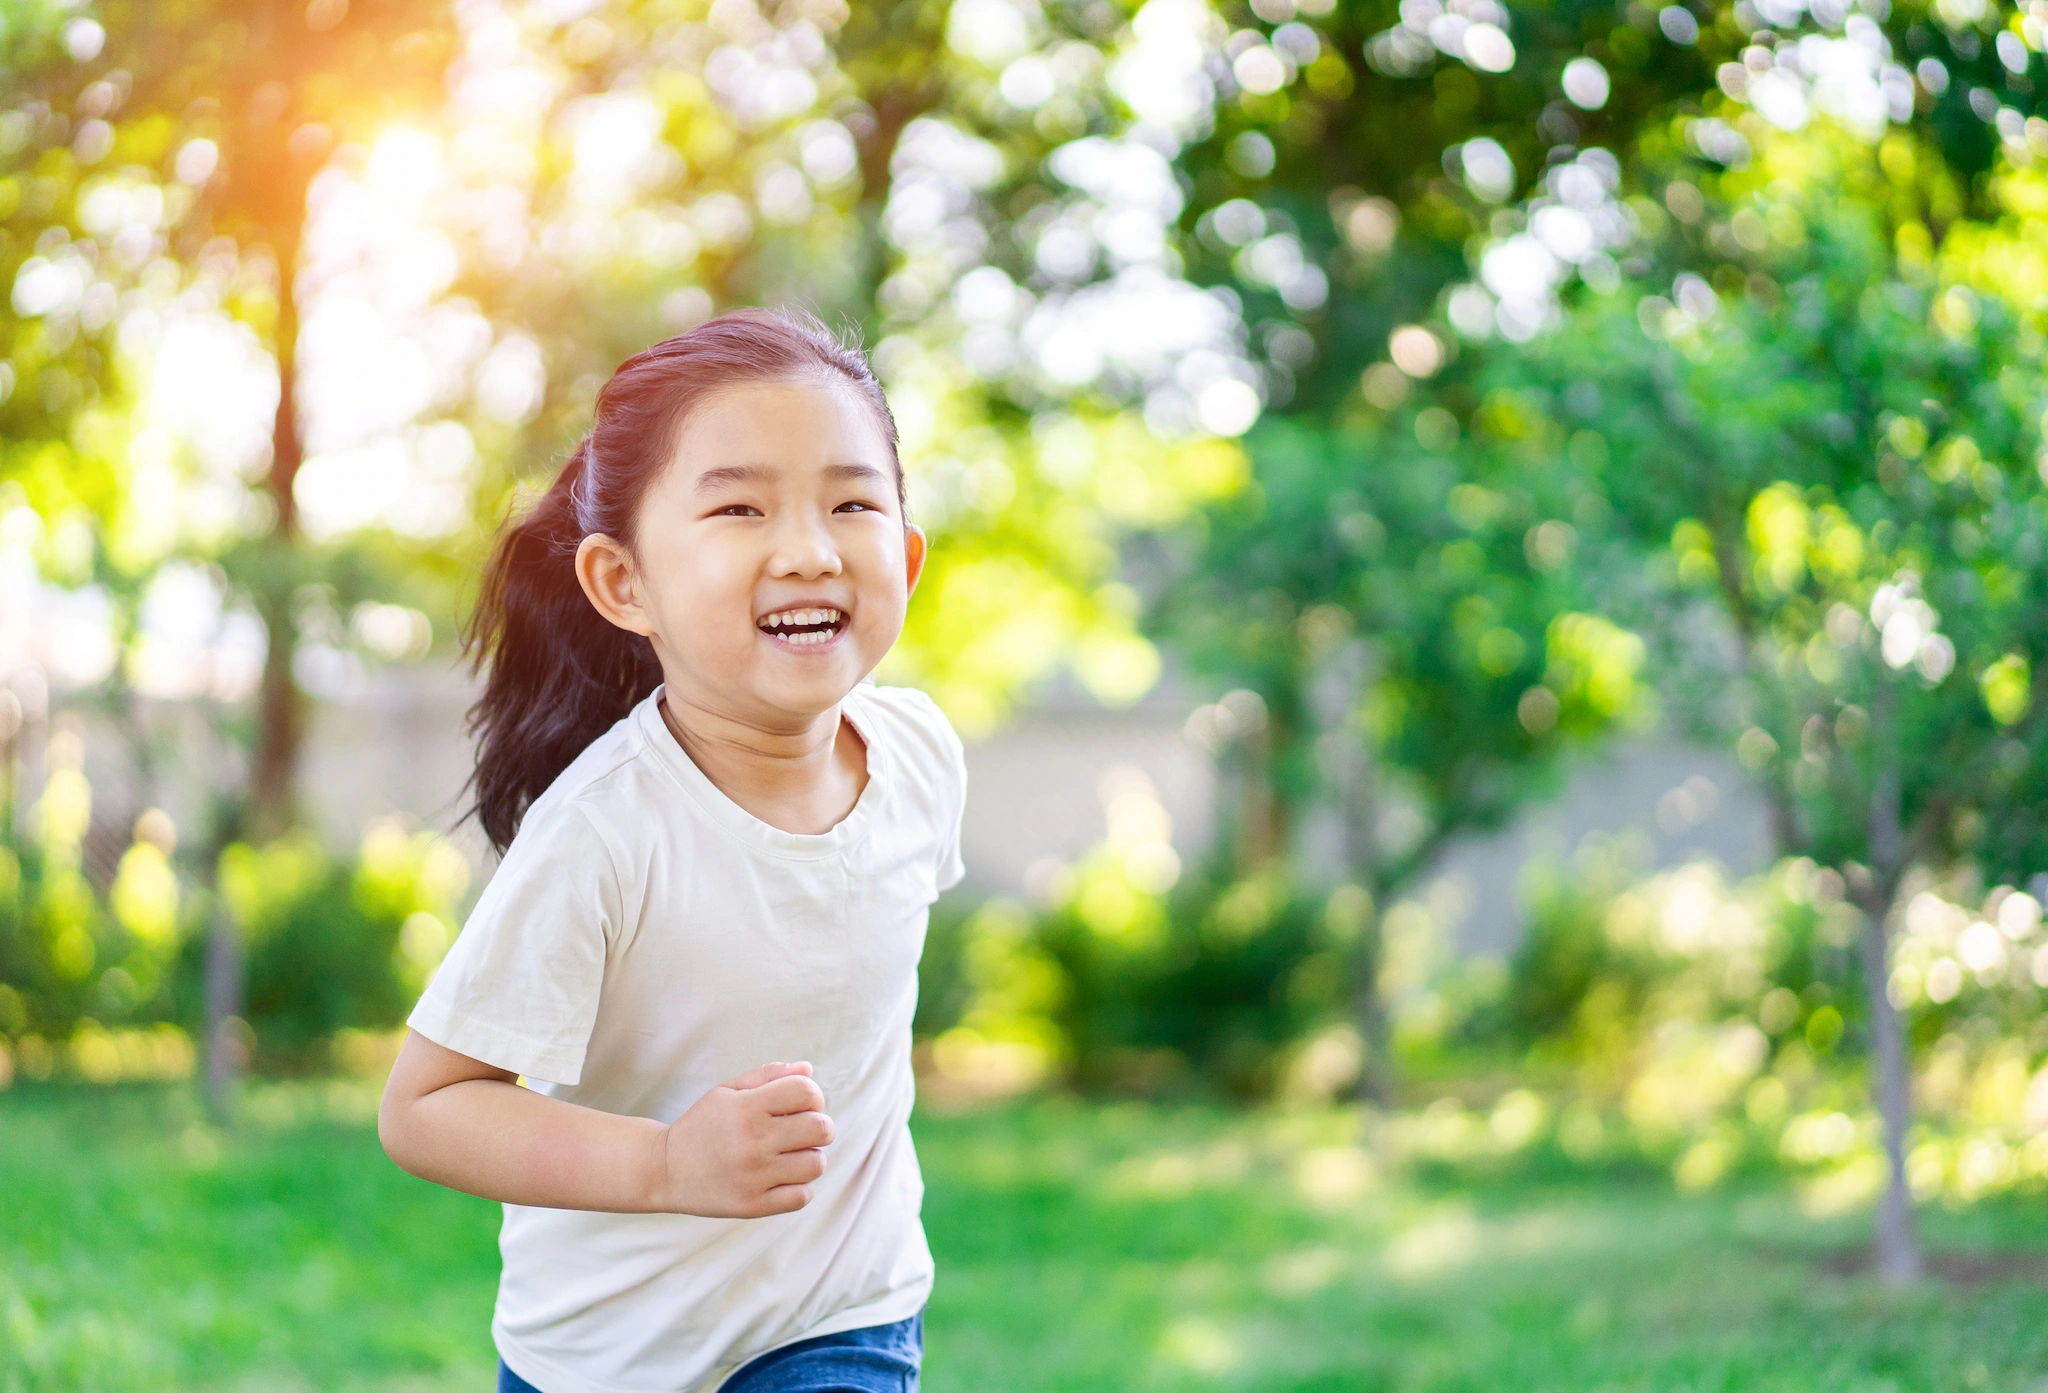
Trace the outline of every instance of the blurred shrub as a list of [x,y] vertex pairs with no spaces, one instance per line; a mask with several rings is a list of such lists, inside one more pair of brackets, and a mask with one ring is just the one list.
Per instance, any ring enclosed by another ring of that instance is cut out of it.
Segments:
[[[1864,1203],[1883,1183],[1877,1121],[1868,1104],[1866,1022],[1854,940],[1864,928],[1838,873],[1798,857],[1736,885],[1705,863],[1633,879],[1610,844],[1531,877],[1529,933],[1512,966],[1504,1010],[1492,1021],[1534,1066],[1529,1076],[1559,1078],[1552,1142],[1578,1161],[1639,1157],[1669,1166],[1681,1186],[1703,1189],[1743,1166],[1788,1166],[1806,1176],[1810,1201],[1823,1209]],[[2006,1189],[2048,1187],[2048,942],[2039,901],[2020,890],[1922,881],[1903,895],[1888,991],[1903,1013],[1913,1044],[1919,1121],[1910,1143],[1909,1168],[1917,1194],[1967,1200]]]
[[143,813],[108,885],[97,889],[85,874],[83,846],[91,820],[92,790],[81,769],[77,737],[62,731],[51,740],[47,783],[19,834],[0,845],[0,1040],[27,1037],[61,1040],[100,1022],[161,1020],[173,1014],[173,979],[179,950],[194,915],[191,897],[183,892],[171,861],[176,829],[160,810]]
[[1145,894],[1121,866],[1097,861],[1081,868],[1074,892],[1042,919],[1037,937],[1042,953],[1063,972],[1067,987],[1052,1011],[1072,1051],[1072,1076],[1081,1086],[1154,1091],[1180,1082],[1184,1072],[1235,1097],[1256,1097],[1274,1092],[1286,1048],[1339,1008],[1346,975],[1337,944],[1329,940],[1322,902],[1276,874],[1234,881],[1193,874],[1163,898]]
[[[1508,965],[1453,957],[1418,902],[1391,905],[1379,921],[1392,971],[1385,983],[1398,1063],[1417,1107],[1387,1117],[1373,1129],[1389,1159],[1461,1167],[1530,1163],[1663,1168],[1683,1189],[1706,1189],[1748,1169],[1791,1170],[1816,1211],[1868,1203],[1883,1181],[1877,1122],[1868,1102],[1866,1022],[1854,943],[1863,927],[1838,873],[1800,858],[1738,883],[1705,862],[1643,876],[1628,842],[1615,839],[1529,873],[1526,937]],[[1349,963],[1371,909],[1356,889],[1314,894],[1274,876],[1240,880],[1195,871],[1167,886],[1128,843],[1107,845],[1064,875],[1040,909],[1009,900],[944,905],[934,918],[919,1028],[935,1083],[995,1094],[1055,1080],[1107,1092],[1218,1092],[1237,1097],[1337,1097],[1358,1077],[1363,1046],[1350,1020]],[[1889,989],[1912,1035],[1920,1119],[1910,1143],[1910,1171],[1919,1196],[1963,1201],[2014,1189],[2048,1189],[2048,944],[2040,901],[2016,888],[1922,881],[1903,894]]]
[[[53,740],[50,777],[22,836],[0,846],[0,1086],[16,1075],[74,1077],[90,1081],[181,1077],[190,1072],[203,1010],[205,939],[216,901],[176,857],[176,830],[161,810],[144,813],[109,879],[97,886],[87,877],[81,848],[91,816],[91,790],[69,745]],[[243,937],[247,974],[245,1016],[254,1030],[259,1063],[276,1070],[327,1067],[337,1062],[337,1033],[396,1026],[452,941],[457,909],[470,880],[467,862],[443,837],[386,822],[371,825],[353,859],[335,858],[305,833],[260,847],[234,843],[220,855],[216,883],[227,913]]]
[[1650,962],[1632,961],[1615,946],[1607,932],[1606,915],[1611,900],[1624,886],[1623,856],[1610,853],[1585,858],[1575,874],[1556,863],[1540,863],[1531,869],[1525,903],[1524,936],[1514,956],[1504,1003],[1506,1024],[1525,1044],[1577,1044],[1580,1050],[1599,1047],[1586,1034],[1598,1034],[1601,1022],[1638,1011],[1656,967]]
[[[1164,887],[1155,863],[1112,843],[1064,874],[1048,906],[1035,911],[1008,898],[936,915],[924,970],[925,1029],[934,1033],[933,1061],[942,1075],[998,1092],[1055,1077],[1090,1090],[1154,1094],[1210,1090],[1241,1098],[1268,1096],[1281,1087],[1315,1033],[1341,1011],[1346,981],[1347,923],[1320,895],[1304,892],[1278,875],[1235,880],[1197,871]],[[1330,1092],[1345,1086],[1356,1071],[1356,1049],[1330,1043],[1303,1066]]]
[[433,832],[406,833],[396,822],[379,822],[367,830],[354,863],[332,858],[310,834],[298,833],[260,847],[232,844],[220,858],[219,887],[246,946],[246,1016],[255,1032],[259,1058],[275,1068],[304,1069],[329,1065],[328,1042],[345,1028],[370,1029],[398,1025],[454,938],[456,907],[469,882],[468,865],[451,844]]

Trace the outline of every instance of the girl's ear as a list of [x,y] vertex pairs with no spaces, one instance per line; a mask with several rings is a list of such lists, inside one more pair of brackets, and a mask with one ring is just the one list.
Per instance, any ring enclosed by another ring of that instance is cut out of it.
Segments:
[[637,577],[631,556],[625,547],[605,534],[588,534],[579,544],[574,561],[574,569],[581,588],[595,609],[614,626],[642,636],[652,636],[653,627],[644,610],[638,592]]
[[928,540],[922,528],[914,524],[905,524],[906,595],[914,593],[922,573],[927,556]]

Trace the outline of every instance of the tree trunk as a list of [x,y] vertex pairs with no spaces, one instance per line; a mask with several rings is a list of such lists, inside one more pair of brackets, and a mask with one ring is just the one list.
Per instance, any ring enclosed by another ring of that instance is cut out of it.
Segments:
[[1273,787],[1273,734],[1269,709],[1262,703],[1246,712],[1250,719],[1237,740],[1239,770],[1237,846],[1237,871],[1240,876],[1251,876],[1266,868],[1280,849],[1276,824],[1278,819]]
[[250,831],[259,838],[276,837],[291,827],[296,819],[295,773],[303,731],[302,700],[293,675],[296,636],[292,607],[295,573],[291,553],[299,536],[294,487],[303,456],[296,415],[295,367],[298,326],[295,285],[297,237],[276,239],[280,285],[275,347],[280,392],[273,427],[273,457],[266,483],[274,514],[271,553],[259,605],[267,631],[267,653],[259,691],[259,732],[250,792]]
[[[231,1127],[236,1116],[237,1080],[246,1062],[245,1035],[236,1026],[242,1019],[245,995],[243,949],[239,928],[220,884],[219,871],[223,852],[246,824],[246,801],[224,783],[214,785],[213,813],[194,844],[201,875],[211,894],[203,961],[203,1020],[201,1033],[204,1097],[209,1117],[218,1128]],[[204,732],[215,753],[211,763],[216,772],[227,762],[220,757],[229,739],[218,724],[209,722]]]
[[1375,904],[1361,939],[1357,970],[1356,1011],[1365,1055],[1357,1087],[1360,1101],[1389,1109],[1397,1102],[1398,1078],[1391,1055],[1391,1029],[1385,1002],[1379,989],[1383,936],[1379,905]]
[[[267,631],[267,652],[258,694],[258,737],[242,832],[259,840],[282,836],[297,820],[295,777],[303,731],[303,703],[293,675],[296,635],[292,601],[297,572],[293,554],[299,535],[294,489],[303,454],[296,413],[295,373],[299,319],[296,301],[297,231],[272,239],[280,278],[274,349],[280,391],[273,426],[273,457],[266,484],[275,517],[256,601]],[[232,1121],[235,1080],[247,1065],[246,1028],[240,1017],[244,992],[242,948],[238,928],[216,884],[206,955],[206,1075],[208,1103],[218,1124]],[[207,871],[217,878],[218,851]],[[295,206],[303,217],[303,189]]]
[[1874,895],[1865,910],[1868,919],[1861,943],[1863,973],[1867,980],[1875,1072],[1873,1091],[1882,1120],[1888,1179],[1877,1213],[1874,1240],[1877,1271],[1888,1284],[1904,1286],[1917,1280],[1922,1269],[1906,1166],[1906,1142],[1911,1123],[1910,1085],[1902,1024],[1888,994],[1889,903],[1879,904]]
[[1893,709],[1895,689],[1881,677],[1872,701],[1874,770],[1869,825],[1870,874],[1859,897],[1867,921],[1859,943],[1870,1016],[1874,1098],[1882,1120],[1888,1179],[1876,1216],[1873,1251],[1878,1274],[1888,1285],[1903,1286],[1918,1280],[1922,1267],[1906,1164],[1906,1143],[1911,1124],[1910,1079],[1903,1026],[1888,990],[1891,909],[1905,868],[1906,853],[1901,816],[1901,780]]
[[237,1081],[246,1064],[245,1026],[242,1021],[243,965],[240,935],[224,896],[215,892],[205,956],[205,1086],[208,1111],[216,1126],[225,1128],[234,1122]]
[[[1715,526],[1710,532],[1724,605],[1737,631],[1742,651],[1742,662],[1759,692],[1770,692],[1771,682],[1757,639],[1758,622],[1743,588],[1744,552],[1739,539],[1739,524]],[[1794,854],[1793,849],[1803,844],[1798,805],[1790,783],[1789,761],[1781,760],[1760,780],[1765,794],[1772,836],[1781,856]]]
[[1366,643],[1354,640],[1333,653],[1315,683],[1315,703],[1327,769],[1331,778],[1342,829],[1343,880],[1364,890],[1370,899],[1354,966],[1354,1013],[1364,1049],[1363,1065],[1355,1088],[1360,1101],[1391,1108],[1396,1099],[1398,1081],[1391,1056],[1389,1019],[1380,988],[1382,949],[1379,848],[1376,834],[1377,812],[1370,752],[1354,721],[1372,675],[1373,655]]

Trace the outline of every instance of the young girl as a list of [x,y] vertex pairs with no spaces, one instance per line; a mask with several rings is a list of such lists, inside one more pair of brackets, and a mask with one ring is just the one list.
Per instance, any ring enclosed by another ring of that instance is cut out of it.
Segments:
[[863,682],[896,639],[925,557],[925,536],[907,521],[893,420],[867,363],[811,320],[757,312],[729,314],[627,360],[598,395],[594,424],[534,513],[499,538],[472,630],[489,682],[475,713],[477,814],[504,860],[416,1009],[380,1109],[379,1134],[390,1157],[413,1174],[504,1203],[503,1270],[493,1325],[501,1393],[915,1389],[932,1265],[919,1220],[922,1183],[911,1140],[910,1030],[928,905],[962,875],[958,835],[966,782],[958,738],[926,696]]

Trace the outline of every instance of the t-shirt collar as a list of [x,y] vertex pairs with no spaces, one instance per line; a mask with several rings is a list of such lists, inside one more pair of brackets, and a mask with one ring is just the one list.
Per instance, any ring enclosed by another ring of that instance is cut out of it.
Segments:
[[663,683],[629,713],[644,751],[657,765],[668,773],[705,817],[743,843],[791,859],[814,859],[832,855],[860,842],[885,794],[889,757],[862,705],[865,688],[857,685],[841,703],[841,715],[850,722],[866,747],[867,781],[851,810],[835,826],[820,834],[794,833],[768,824],[741,807],[713,783],[688,754],[663,719],[660,704],[666,691]]

